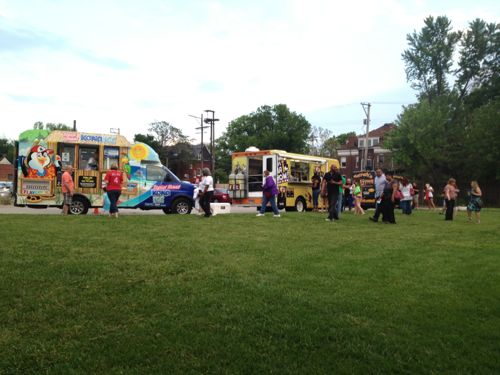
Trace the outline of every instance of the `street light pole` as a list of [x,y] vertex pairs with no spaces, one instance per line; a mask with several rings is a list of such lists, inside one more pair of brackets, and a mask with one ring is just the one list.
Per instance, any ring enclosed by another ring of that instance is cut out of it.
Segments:
[[215,111],[213,110],[205,110],[205,112],[210,113],[212,114],[212,118],[206,118],[205,121],[206,123],[210,124],[211,131],[210,134],[210,141],[211,151],[210,149],[211,155],[211,167],[212,173],[214,173],[215,167],[215,158],[214,154],[215,142],[215,133],[214,128],[215,122],[220,120],[215,118]]
[[200,127],[195,129],[200,129],[201,133],[201,145],[200,149],[201,157],[201,170],[203,170],[204,164],[204,155],[203,151],[204,145],[203,141],[204,129],[205,128],[204,123],[203,114],[201,114],[200,117],[192,115],[187,115],[194,118],[200,119]]

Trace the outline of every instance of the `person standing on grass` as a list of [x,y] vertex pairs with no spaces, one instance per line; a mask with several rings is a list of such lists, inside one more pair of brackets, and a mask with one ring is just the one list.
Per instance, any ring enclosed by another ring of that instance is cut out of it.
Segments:
[[318,212],[318,208],[319,202],[318,202],[321,190],[321,183],[320,168],[316,167],[313,175],[311,179],[312,183],[312,188],[313,206],[313,210],[314,212]]
[[323,181],[323,187],[326,187],[327,195],[328,196],[329,210],[328,209],[329,214],[326,220],[332,222],[339,219],[337,201],[338,203],[340,189],[342,188],[342,177],[340,174],[336,165],[332,165],[330,171],[325,174]]
[[344,188],[343,195],[343,206],[342,208],[344,212],[346,208],[347,207],[349,211],[351,211],[353,204],[352,186],[352,182],[350,178],[347,178],[345,183],[343,187]]
[[419,207],[419,191],[418,186],[416,182],[414,182],[413,185],[413,189],[414,193],[413,198],[413,207],[414,209],[418,209]]
[[434,190],[432,186],[428,183],[426,183],[425,186],[425,200],[429,209],[435,209],[435,206],[433,198],[434,192]]
[[343,174],[341,177],[342,179],[342,183],[339,187],[339,195],[337,199],[337,212],[340,219],[340,215],[343,209],[344,193],[344,186],[346,183],[346,178]]
[[355,209],[354,214],[357,215],[364,215],[365,213],[362,207],[361,206],[362,196],[362,192],[361,187],[359,181],[354,181],[352,185],[354,200],[355,198]]
[[381,208],[382,214],[382,221],[385,223],[396,224],[394,212],[395,203],[396,197],[396,193],[399,189],[399,185],[398,181],[393,179],[393,173],[386,173],[386,180],[382,194]]
[[63,196],[63,208],[62,215],[68,215],[70,207],[72,203],[72,198],[74,191],[74,182],[72,176],[73,168],[71,165],[67,165],[63,174],[61,178],[61,185]]
[[471,181],[471,185],[470,196],[469,202],[467,206],[468,221],[470,222],[472,219],[472,212],[475,212],[476,220],[477,224],[481,223],[480,222],[480,213],[482,206],[482,202],[481,198],[482,196],[482,192],[479,186],[477,181]]
[[324,212],[328,211],[329,207],[328,206],[328,195],[327,191],[326,186],[327,185],[323,184],[324,174],[322,171],[320,174],[321,179],[322,179],[320,196],[321,202],[321,206],[319,209],[320,212]]
[[454,209],[456,200],[458,194],[458,190],[456,186],[456,181],[454,178],[450,178],[447,184],[444,189],[445,200],[446,210],[445,216],[445,220],[453,220]]
[[110,202],[109,214],[111,218],[112,217],[118,218],[118,212],[117,203],[121,193],[122,186],[124,181],[123,172],[118,171],[118,167],[116,163],[113,163],[110,170],[106,174],[104,178],[106,185],[106,192]]
[[412,197],[413,188],[412,184],[410,184],[408,180],[405,176],[400,183],[399,189],[403,197],[400,201],[400,204],[402,211],[403,214],[410,215],[412,211],[412,205],[413,195]]
[[370,220],[376,222],[378,221],[381,211],[382,206],[381,205],[381,199],[385,185],[386,181],[386,177],[382,170],[379,167],[376,171],[376,175],[374,179],[375,193],[375,199],[376,203],[375,210],[373,217],[369,217]]
[[209,168],[203,168],[202,173],[203,177],[200,186],[199,197],[200,195],[200,203],[205,213],[204,217],[208,218],[208,217],[212,216],[210,205],[214,192],[213,179],[210,172]]
[[268,201],[271,205],[271,207],[274,214],[273,217],[278,218],[280,217],[280,213],[276,205],[276,197],[279,192],[275,181],[268,170],[264,171],[265,180],[262,186],[262,203],[260,208],[260,212],[255,216],[260,217],[265,215],[266,206],[267,206]]

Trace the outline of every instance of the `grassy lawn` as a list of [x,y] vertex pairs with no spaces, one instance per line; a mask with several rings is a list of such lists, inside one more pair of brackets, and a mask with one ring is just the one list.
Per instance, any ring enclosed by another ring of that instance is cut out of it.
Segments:
[[339,223],[324,222],[324,214],[288,213],[279,219],[243,214],[221,215],[208,219],[192,216],[123,216],[114,221],[106,217],[75,217],[24,215],[0,215],[0,373],[17,374],[150,374],[243,374],[448,373],[500,374],[500,210],[484,209],[480,225],[468,223],[463,212],[451,223],[436,213],[418,210],[410,217],[397,216],[398,225],[375,224],[364,218],[345,213]]

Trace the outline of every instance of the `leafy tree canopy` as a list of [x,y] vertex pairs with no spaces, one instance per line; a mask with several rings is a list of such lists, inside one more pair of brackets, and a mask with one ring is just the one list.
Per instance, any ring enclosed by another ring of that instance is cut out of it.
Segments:
[[[408,35],[409,48],[402,55],[406,68],[407,78],[413,88],[418,90],[418,102],[404,108],[397,121],[397,128],[389,135],[386,145],[393,150],[394,160],[410,175],[436,183],[441,183],[451,176],[456,177],[464,183],[473,179],[493,183],[500,180],[500,127],[498,121],[500,109],[500,25],[477,19],[471,22],[467,30],[454,32],[451,28],[451,22],[445,17],[428,17],[422,30]],[[453,60],[454,52],[458,59]]]
[[308,150],[308,139],[311,128],[310,123],[301,115],[290,111],[286,105],[282,104],[271,106],[266,105],[259,108],[254,112],[248,115],[241,116],[230,123],[226,131],[218,142],[219,146],[228,151],[241,151],[251,146],[257,147],[261,149],[281,149],[291,152],[306,153]]
[[73,131],[73,128],[65,124],[61,123],[48,123],[44,124],[43,122],[38,121],[33,125],[33,129],[37,129],[41,130],[43,129],[52,131],[55,130]]
[[157,142],[163,147],[167,146],[171,146],[180,142],[185,142],[189,141],[189,137],[185,136],[180,129],[173,126],[169,123],[165,121],[157,121],[149,124],[149,134],[152,134],[156,142]]

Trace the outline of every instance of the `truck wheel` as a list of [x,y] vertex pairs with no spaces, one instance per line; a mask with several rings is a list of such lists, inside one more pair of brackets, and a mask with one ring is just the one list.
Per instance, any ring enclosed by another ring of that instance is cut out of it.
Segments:
[[188,199],[184,198],[179,198],[174,201],[174,202],[172,206],[172,212],[178,214],[190,214],[192,207],[191,203]]
[[81,196],[74,196],[72,200],[72,202],[69,208],[69,213],[73,215],[86,215],[90,206],[90,205],[87,199]]
[[307,207],[304,198],[300,197],[296,199],[295,206],[295,210],[298,212],[305,212]]

